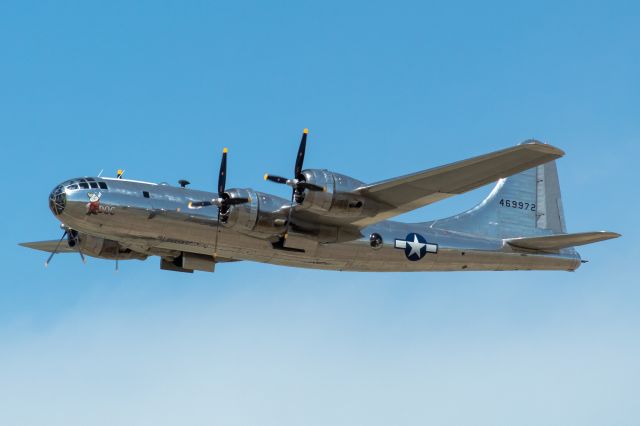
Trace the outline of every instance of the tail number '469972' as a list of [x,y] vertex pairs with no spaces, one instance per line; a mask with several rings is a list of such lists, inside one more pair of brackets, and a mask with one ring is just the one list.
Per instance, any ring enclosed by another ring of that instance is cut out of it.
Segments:
[[501,199],[499,202],[500,205],[504,207],[518,209],[523,210],[536,211],[536,203],[530,203],[521,201],[506,199]]

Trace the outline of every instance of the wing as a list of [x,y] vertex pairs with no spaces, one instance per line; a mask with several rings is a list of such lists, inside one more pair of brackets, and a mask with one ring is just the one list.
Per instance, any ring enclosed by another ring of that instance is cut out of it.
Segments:
[[57,250],[58,253],[66,253],[77,252],[76,248],[72,248],[63,240],[60,244],[58,240],[48,240],[50,241],[31,242],[19,243],[21,246],[37,250],[45,251],[50,253],[55,251],[57,246],[59,246]]
[[475,189],[494,181],[526,170],[556,159],[564,155],[563,151],[555,147],[535,141],[527,141],[517,146],[408,175],[387,180],[358,188],[354,192],[381,205],[373,215],[359,218],[351,224],[363,227],[438,201],[459,194]]

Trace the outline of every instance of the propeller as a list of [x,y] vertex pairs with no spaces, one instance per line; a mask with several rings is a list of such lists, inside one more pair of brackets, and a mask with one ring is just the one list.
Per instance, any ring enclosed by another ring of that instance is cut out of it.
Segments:
[[325,188],[311,183],[306,182],[305,177],[302,172],[306,148],[306,144],[308,133],[308,128],[305,128],[302,135],[295,163],[294,168],[294,177],[290,179],[281,176],[266,174],[264,175],[264,179],[279,184],[285,184],[292,187],[292,193],[285,230],[283,236],[284,240],[287,238],[291,224],[292,213],[294,205],[294,201],[300,203],[303,201],[303,190],[318,191],[325,191]]
[[214,246],[214,258],[217,258],[217,249],[219,229],[221,214],[227,214],[230,207],[236,205],[244,204],[249,202],[249,199],[244,197],[232,198],[225,192],[227,167],[227,159],[228,149],[224,147],[223,151],[218,180],[218,197],[210,200],[198,201],[193,201],[189,202],[188,207],[194,209],[216,205],[218,208],[216,227],[216,236]]
[[227,210],[230,206],[242,204],[249,202],[249,198],[231,198],[225,191],[226,179],[227,159],[228,149],[224,147],[220,168],[218,182],[218,197],[210,200],[198,201],[193,201],[189,202],[189,208],[200,208],[214,205],[223,210]]
[[293,191],[292,199],[299,200],[302,196],[302,192],[306,189],[313,191],[324,191],[323,187],[310,183],[306,182],[305,177],[302,173],[302,169],[305,155],[308,130],[306,127],[303,132],[296,159],[294,169],[294,177],[290,179],[281,176],[266,174],[264,175],[264,179],[279,184],[285,184],[292,187]]

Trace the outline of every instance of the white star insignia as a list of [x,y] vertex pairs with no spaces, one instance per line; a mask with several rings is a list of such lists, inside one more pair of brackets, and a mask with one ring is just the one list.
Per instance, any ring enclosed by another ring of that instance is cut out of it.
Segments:
[[416,255],[421,258],[421,249],[427,245],[424,243],[419,243],[417,235],[414,234],[414,240],[412,241],[407,241],[407,243],[411,248],[411,250],[408,256]]
[[[419,234],[411,233],[404,239],[395,239],[394,248],[404,250],[406,257],[410,260],[417,260],[422,259],[423,255],[422,249],[425,249],[425,255],[428,253],[438,253],[438,244],[429,243],[422,238]],[[413,234],[413,240],[406,239],[411,237]],[[420,241],[425,241],[424,243]]]

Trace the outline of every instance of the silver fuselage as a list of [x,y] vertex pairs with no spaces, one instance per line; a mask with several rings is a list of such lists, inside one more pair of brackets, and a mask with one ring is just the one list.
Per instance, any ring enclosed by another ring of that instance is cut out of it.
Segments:
[[[345,242],[318,244],[316,249],[307,252],[276,249],[268,239],[258,238],[218,225],[218,211],[216,206],[192,210],[187,206],[190,201],[216,198],[217,194],[167,185],[117,179],[101,179],[108,185],[108,189],[65,189],[65,207],[56,217],[67,227],[85,234],[116,241],[128,248],[150,255],[160,256],[183,252],[213,255],[215,249],[218,257],[233,260],[245,260],[297,267],[349,271],[433,271],[524,270],[575,270],[581,263],[579,255],[573,249],[544,254],[516,251],[502,240],[437,228],[433,222],[407,223],[384,221],[363,229],[361,238]],[[429,243],[437,245],[437,252],[429,253],[416,261],[410,261],[402,250],[398,249],[396,241],[412,233],[422,234]],[[99,208],[88,215],[89,192],[100,192]],[[384,240],[382,246],[375,249],[371,247],[369,236],[375,232]],[[290,200],[269,195],[271,201],[276,200],[284,207],[289,206]]]

